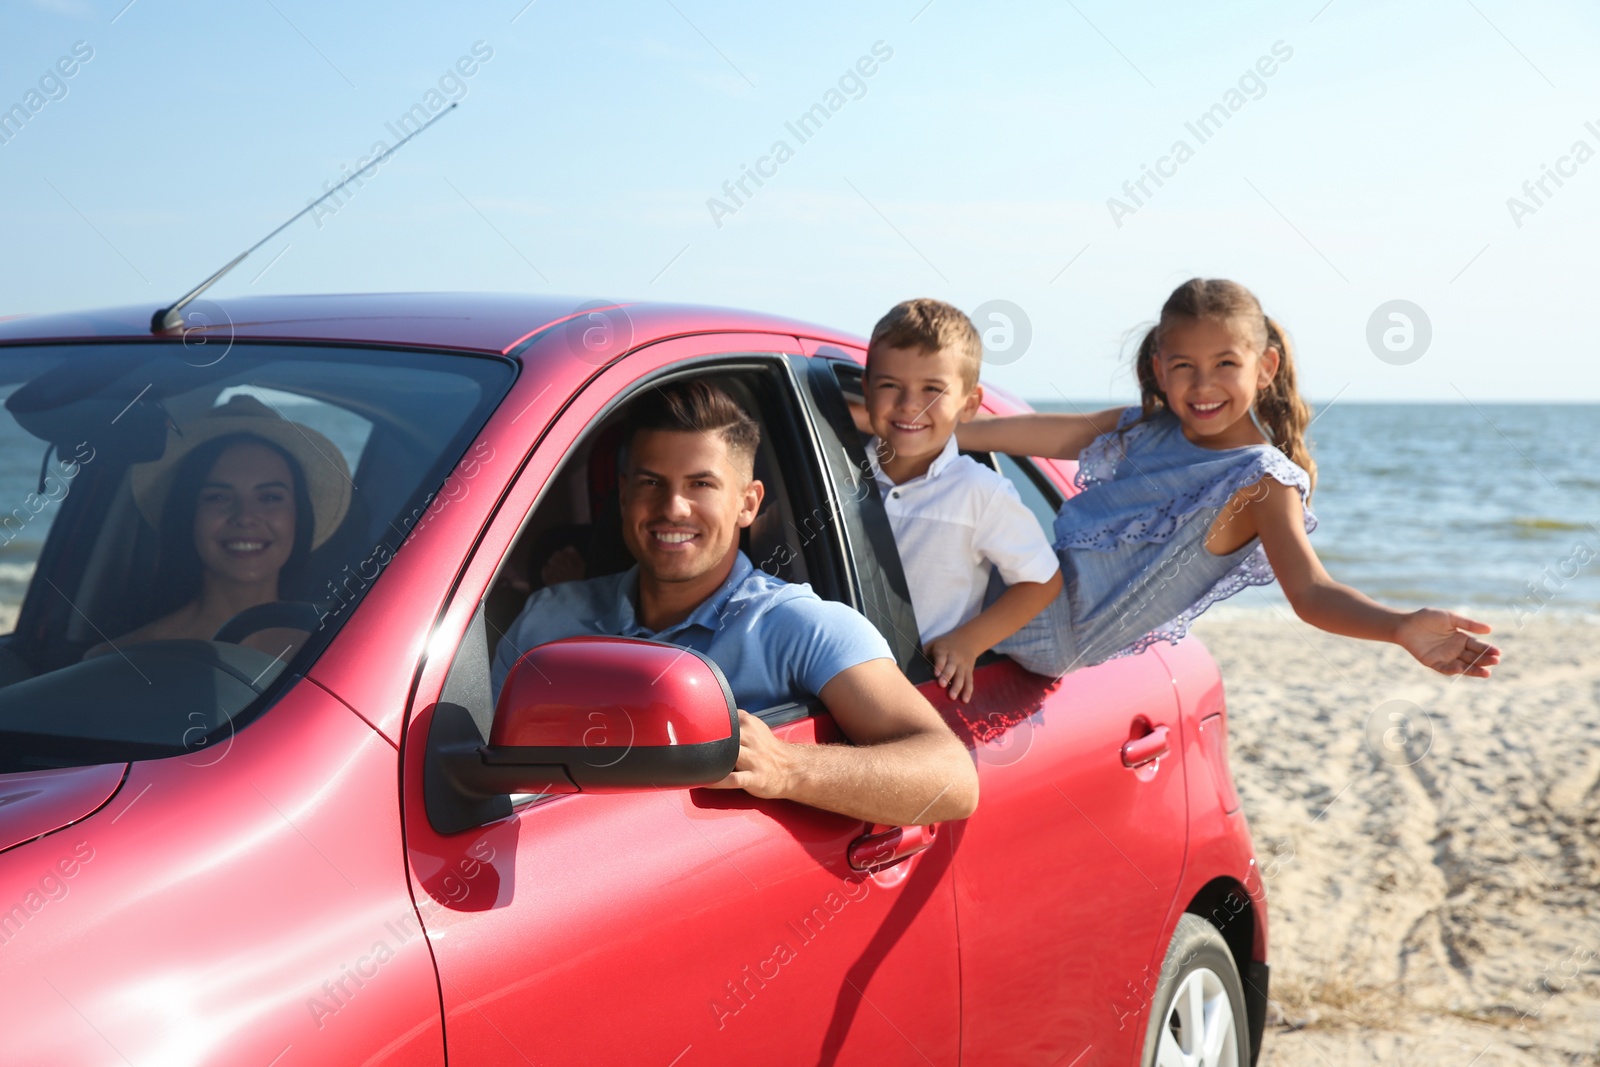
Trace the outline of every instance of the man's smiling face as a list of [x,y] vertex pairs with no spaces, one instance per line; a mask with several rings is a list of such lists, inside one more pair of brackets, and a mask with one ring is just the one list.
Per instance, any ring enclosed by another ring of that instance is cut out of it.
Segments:
[[737,549],[739,530],[752,524],[765,491],[761,483],[752,479],[751,460],[731,451],[721,433],[684,432],[672,430],[641,430],[633,437],[628,452],[628,462],[620,493],[625,543],[647,577],[659,583],[701,583],[709,596],[725,579]]

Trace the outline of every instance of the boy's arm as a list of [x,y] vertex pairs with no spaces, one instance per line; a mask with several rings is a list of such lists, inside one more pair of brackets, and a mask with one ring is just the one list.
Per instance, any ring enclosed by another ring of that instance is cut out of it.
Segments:
[[972,546],[978,556],[992,565],[1009,588],[984,610],[949,633],[929,641],[925,650],[934,663],[935,673],[952,698],[968,701],[973,693],[973,665],[977,657],[1013,634],[1046,607],[1061,590],[1063,580],[1058,559],[1041,525],[1008,478],[992,472],[981,479],[989,488],[970,502],[975,507],[976,517]]
[[1061,589],[1062,577],[1059,569],[1047,582],[1022,582],[1011,586],[987,608],[966,623],[947,634],[929,641],[924,651],[933,661],[936,678],[952,699],[968,702],[973,694],[973,673],[976,658],[1013,634],[1047,607]]
[[1010,416],[979,416],[957,426],[956,435],[959,447],[970,450],[994,452],[1017,456],[1037,456],[1067,460],[1076,460],[1080,452],[1098,436],[1114,431],[1124,408],[1117,407],[1090,414],[1056,413],[1029,413]]
[[1471,635],[1491,632],[1490,625],[1450,612],[1429,607],[1406,613],[1380,604],[1354,588],[1331,579],[1313,549],[1304,529],[1304,506],[1297,489],[1264,478],[1265,493],[1248,486],[1240,492],[1250,492],[1249,513],[1275,575],[1293,609],[1303,621],[1331,633],[1398,644],[1426,666],[1446,675],[1465,674],[1486,679],[1500,659],[1500,649]]

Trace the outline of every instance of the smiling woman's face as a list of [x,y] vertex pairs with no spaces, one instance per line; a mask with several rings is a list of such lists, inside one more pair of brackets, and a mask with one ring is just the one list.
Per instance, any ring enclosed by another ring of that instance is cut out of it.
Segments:
[[296,514],[291,468],[279,453],[261,443],[241,442],[226,449],[215,461],[200,490],[194,525],[195,545],[207,575],[243,585],[275,580],[293,550]]

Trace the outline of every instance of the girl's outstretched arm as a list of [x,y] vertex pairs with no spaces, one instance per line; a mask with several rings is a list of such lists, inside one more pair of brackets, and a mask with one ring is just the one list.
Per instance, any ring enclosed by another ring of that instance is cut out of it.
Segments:
[[1303,506],[1298,490],[1268,478],[1241,492],[1252,494],[1249,510],[1274,574],[1299,618],[1325,631],[1368,640],[1389,641],[1400,645],[1421,663],[1443,674],[1488,678],[1500,658],[1500,650],[1472,635],[1490,633],[1489,625],[1442,609],[1426,608],[1408,613],[1384,606],[1351,587],[1333,580],[1325,571],[1304,530]]
[[1033,456],[1076,460],[1081,451],[1097,437],[1114,430],[1124,408],[1118,407],[1090,414],[1054,413],[1030,413],[1011,416],[979,416],[957,426],[956,437],[960,448],[1021,456]]

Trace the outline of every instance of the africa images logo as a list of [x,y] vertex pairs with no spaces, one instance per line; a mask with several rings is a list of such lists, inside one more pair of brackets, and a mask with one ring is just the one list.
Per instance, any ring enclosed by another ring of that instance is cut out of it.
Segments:
[[1184,127],[1195,143],[1181,137],[1174,142],[1167,153],[1157,158],[1154,167],[1141,163],[1141,175],[1124,182],[1121,190],[1125,198],[1109,197],[1106,203],[1111,220],[1119,230],[1124,218],[1137,213],[1155,195],[1150,183],[1158,190],[1178,174],[1179,168],[1195,156],[1196,146],[1203,145],[1217,135],[1226,123],[1250,101],[1262,99],[1268,91],[1267,81],[1293,56],[1295,50],[1282,39],[1271,44],[1270,55],[1263,55],[1237,79],[1236,85],[1225,90],[1220,99],[1191,121],[1185,122]]
[[[851,100],[860,100],[868,92],[868,82],[894,55],[894,49],[881,39],[872,44],[869,55],[863,55],[837,78],[836,87],[827,88],[821,99],[783,126],[797,145],[803,145],[816,136],[827,122]],[[721,191],[727,200],[709,197],[706,204],[712,222],[720,229],[725,217],[735,215],[769,179],[775,178],[781,166],[794,158],[796,151],[786,138],[774,140],[767,153],[755,159],[754,166],[742,163],[739,176],[724,181]]]
[[30,87],[23,95],[21,100],[0,112],[0,145],[9,144],[22,130],[24,126],[50,103],[64,99],[70,91],[68,81],[79,73],[82,66],[94,58],[94,48],[85,41],[74,42],[69,55],[63,55],[37,79],[36,87]]

